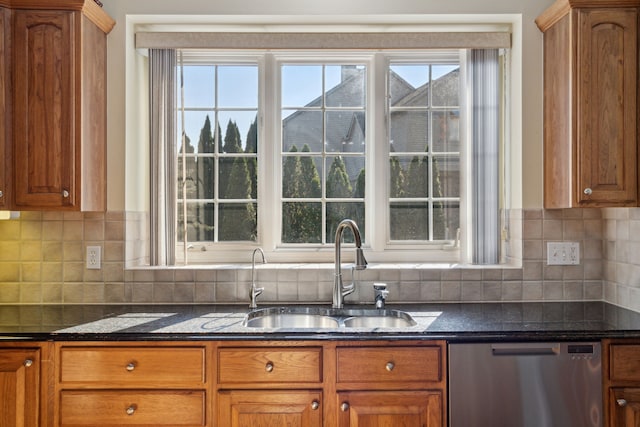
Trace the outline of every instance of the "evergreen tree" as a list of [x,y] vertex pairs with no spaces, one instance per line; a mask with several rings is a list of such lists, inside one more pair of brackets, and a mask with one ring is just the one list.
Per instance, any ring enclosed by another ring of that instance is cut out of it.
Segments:
[[[198,144],[197,175],[196,182],[196,193],[195,198],[200,200],[205,199],[212,199],[214,195],[215,166],[215,162],[212,157],[204,156],[205,153],[213,153],[215,148],[214,140],[211,129],[211,122],[209,116],[207,115],[200,133]],[[214,213],[212,209],[206,209],[201,203],[197,203],[195,209],[194,227],[197,235],[196,241],[214,241]]]
[[[232,203],[221,205],[221,212],[219,236],[219,241],[240,241],[255,240],[257,236],[257,231],[256,213],[254,205],[251,201],[246,203]],[[246,159],[241,157],[235,157],[227,190],[227,198],[232,199],[249,199],[251,195],[251,182],[247,165]]]
[[[336,156],[332,163],[327,176],[326,189],[326,194],[327,198],[350,198],[353,192],[343,159],[339,156]],[[348,217],[350,213],[346,203],[343,202],[339,203],[327,203],[327,242],[333,242],[335,238],[335,231],[340,221]]]
[[[257,153],[258,134],[257,123],[257,116],[251,124],[247,134],[245,153]],[[248,167],[251,180],[251,199],[257,199],[257,155],[256,157],[247,158],[247,167]]]
[[327,177],[326,190],[326,194],[328,198],[347,198],[352,196],[352,189],[344,162],[341,156],[336,156],[332,163]]
[[390,157],[390,191],[389,193],[391,198],[399,198],[404,196],[404,171],[399,161],[398,157]]
[[[230,198],[227,194],[227,190],[233,167],[234,159],[233,157],[224,157],[219,159],[219,166],[220,170],[219,179],[219,199],[225,199]],[[238,153],[242,152],[241,143],[239,136],[239,131],[235,122],[229,120],[227,127],[222,150],[223,153]]]
[[[424,198],[428,196],[429,184],[429,179],[428,156],[422,157],[415,156],[410,163],[407,173],[404,192],[406,197],[413,198]],[[412,240],[425,240],[429,239],[429,212],[426,203],[420,202],[415,202],[410,206],[406,212],[406,220],[403,226],[403,231],[405,238]]]
[[[288,201],[283,203],[282,236],[283,243],[303,243],[301,235],[301,228],[299,223],[301,203]],[[282,190],[283,198],[300,198],[300,188],[299,190],[301,171],[301,164],[299,155],[285,156],[283,163],[283,175]],[[288,152],[297,154],[298,150],[294,144]]]
[[[364,228],[365,213],[364,202],[356,202],[353,207],[353,213],[350,217],[358,224],[360,228],[362,233],[364,233],[365,226]],[[365,199],[365,170],[364,168],[360,170],[357,178],[353,197],[359,199]]]
[[[301,242],[312,243],[320,242],[322,237],[321,233],[322,217],[321,204],[316,202],[300,203],[297,213],[298,238]],[[321,181],[315,164],[311,156],[304,156],[300,158],[300,166],[299,177],[295,180],[299,183],[298,188],[299,197],[319,199],[322,194]],[[311,152],[309,147],[306,143],[301,151],[305,153]]]
[[[300,173],[301,177],[300,184],[300,196],[307,198],[320,198],[322,189],[319,175],[315,164],[311,156],[304,156],[300,158]],[[306,143],[301,151],[304,153],[310,152],[310,147]]]

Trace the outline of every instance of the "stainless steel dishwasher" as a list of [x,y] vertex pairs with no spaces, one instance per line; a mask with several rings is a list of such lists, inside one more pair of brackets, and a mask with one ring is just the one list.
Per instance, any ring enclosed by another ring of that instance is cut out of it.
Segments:
[[601,351],[599,342],[572,342],[530,343],[462,343],[449,345],[449,418],[451,427],[603,427],[602,398]]

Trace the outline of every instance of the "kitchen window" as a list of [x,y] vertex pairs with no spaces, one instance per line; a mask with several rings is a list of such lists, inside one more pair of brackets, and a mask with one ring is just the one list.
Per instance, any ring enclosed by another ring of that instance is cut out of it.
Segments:
[[[360,227],[369,261],[460,262],[460,238],[475,227],[468,219],[473,192],[463,188],[474,168],[469,100],[471,85],[469,63],[475,61],[467,50],[444,49],[278,50],[269,49],[234,52],[218,49],[179,49],[175,51],[174,103],[173,156],[165,167],[175,169],[175,197],[166,197],[164,204],[175,210],[174,231],[164,241],[175,248],[175,263],[247,262],[249,251],[262,246],[271,262],[325,262],[332,261],[335,229],[341,218],[353,218]],[[497,81],[483,86],[501,103],[506,78],[504,52],[492,48],[493,56],[483,58],[501,72],[490,75]],[[505,122],[495,115],[495,146],[499,145],[500,126]],[[488,221],[499,224],[497,201]],[[495,150],[493,167],[496,176],[499,152]],[[489,249],[497,256],[499,242]],[[495,181],[492,190],[501,191]],[[501,110],[494,101],[492,109]],[[151,87],[156,84],[152,72]]]

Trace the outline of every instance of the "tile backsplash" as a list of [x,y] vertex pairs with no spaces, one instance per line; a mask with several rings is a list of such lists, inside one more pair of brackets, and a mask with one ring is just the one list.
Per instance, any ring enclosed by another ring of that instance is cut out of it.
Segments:
[[[386,282],[390,291],[388,302],[445,301],[512,301],[605,300],[640,311],[640,259],[635,260],[632,255],[640,253],[640,209],[577,209],[551,210],[534,209],[511,212],[510,243],[506,248],[508,260],[523,267],[438,269],[428,265],[372,265],[366,270],[357,273],[360,284],[356,293],[346,298],[347,302],[373,302],[372,283]],[[130,267],[141,263],[144,257],[141,250],[146,233],[134,227],[139,214],[120,212],[92,213],[22,212],[20,219],[0,221],[0,304],[233,303],[247,303],[251,274],[250,265],[164,268]],[[333,280],[333,264],[287,265],[266,263],[257,270],[256,279],[265,290],[259,302],[307,302],[330,303]],[[581,263],[574,266],[546,266],[546,245],[547,241],[575,241],[580,243]],[[102,270],[85,269],[85,254],[87,245],[103,247]]]

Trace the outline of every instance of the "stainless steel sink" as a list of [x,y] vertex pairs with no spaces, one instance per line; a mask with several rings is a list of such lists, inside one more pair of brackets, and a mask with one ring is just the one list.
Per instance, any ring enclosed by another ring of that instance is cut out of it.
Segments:
[[243,326],[251,328],[266,328],[321,329],[344,328],[404,328],[417,325],[415,321],[407,312],[388,309],[336,309],[321,307],[312,307],[293,306],[289,307],[274,307],[255,310],[247,314],[243,322]]
[[[416,324],[415,320],[407,313],[396,311],[394,310],[392,313],[365,315],[356,316],[347,318],[343,321],[345,327],[372,328],[399,328],[415,326]],[[390,310],[384,310],[387,312]]]

